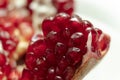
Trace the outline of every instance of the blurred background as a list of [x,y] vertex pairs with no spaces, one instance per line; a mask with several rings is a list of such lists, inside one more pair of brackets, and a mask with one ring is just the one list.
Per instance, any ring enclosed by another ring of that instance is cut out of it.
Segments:
[[74,7],[76,7],[76,11],[81,14],[83,14],[93,18],[97,19],[106,23],[107,24],[111,25],[111,26],[116,28],[120,30],[120,21],[119,23],[120,19],[120,11],[119,6],[120,8],[119,2],[120,4],[119,0],[110,0],[112,1],[108,0],[98,0],[100,1],[96,0],[74,0],[76,1],[76,5],[78,5]]

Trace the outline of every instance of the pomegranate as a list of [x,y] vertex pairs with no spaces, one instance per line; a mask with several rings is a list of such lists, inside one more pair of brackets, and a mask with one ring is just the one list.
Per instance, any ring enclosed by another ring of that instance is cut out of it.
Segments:
[[26,69],[24,69],[23,74],[21,78],[21,80],[72,80],[72,79],[75,74],[75,73],[80,66],[82,66],[85,60],[84,59],[86,56],[87,55],[91,56],[95,58],[99,58],[102,54],[102,50],[103,51],[109,48],[110,39],[99,29],[94,27],[92,23],[86,20],[82,20],[79,16],[75,15],[70,16],[70,15],[63,13],[59,13],[54,17],[45,19],[42,24],[43,36],[37,36],[37,38],[33,39],[32,40],[28,48],[25,61],[26,67]]

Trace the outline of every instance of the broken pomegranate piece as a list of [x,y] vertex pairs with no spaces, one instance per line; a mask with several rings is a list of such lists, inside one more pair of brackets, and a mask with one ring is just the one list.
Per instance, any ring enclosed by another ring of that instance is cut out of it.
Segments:
[[27,79],[32,77],[32,80],[79,80],[74,77],[77,73],[79,68],[84,67],[85,63],[90,60],[87,59],[89,58],[93,58],[96,60],[102,57],[103,56],[103,52],[106,53],[109,47],[110,39],[110,37],[103,33],[100,29],[94,28],[92,23],[86,20],[82,20],[79,16],[75,15],[70,16],[70,15],[63,13],[58,14],[52,18],[48,18],[43,21],[42,28],[44,37],[40,36],[38,36],[37,40],[31,41],[30,46],[29,44],[28,50],[26,56],[25,62],[27,69],[24,69],[23,74],[21,80],[27,80]]

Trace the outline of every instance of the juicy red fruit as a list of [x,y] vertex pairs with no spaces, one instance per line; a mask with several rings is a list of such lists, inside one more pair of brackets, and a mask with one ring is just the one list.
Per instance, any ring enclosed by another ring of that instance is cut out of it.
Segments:
[[[101,50],[100,46],[103,48],[108,44],[109,44],[108,42],[105,44],[106,43],[101,42],[104,44],[104,46],[98,45],[99,39],[102,34],[102,31],[93,27],[93,26],[90,22],[86,20],[82,20],[79,16],[75,15],[71,16],[67,14],[63,13],[61,13],[52,18],[48,18],[44,20],[42,26],[44,38],[42,36],[41,38],[39,37],[37,41],[33,42],[30,43],[26,56],[25,62],[27,67],[27,70],[34,75],[33,76],[34,80],[71,80],[74,75],[75,72],[78,67],[81,66],[83,58],[84,55],[89,51],[93,52],[96,56],[100,51],[98,50]],[[89,39],[90,37],[91,39],[91,44],[89,43],[88,45]],[[39,73],[39,77],[38,75]]]

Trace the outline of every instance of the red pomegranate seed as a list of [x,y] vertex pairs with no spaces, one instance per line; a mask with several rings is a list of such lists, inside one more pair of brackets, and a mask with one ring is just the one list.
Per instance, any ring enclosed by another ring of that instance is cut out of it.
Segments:
[[[59,13],[59,15],[58,13],[54,19],[54,23],[58,25],[56,26],[60,29],[58,30],[63,30],[65,27],[67,23],[68,25],[68,21],[70,18],[71,17],[67,14],[63,13]],[[62,23],[62,24],[61,25],[61,23]]]
[[7,64],[3,66],[2,69],[3,73],[7,76],[9,76],[12,70],[12,67],[8,64]]
[[11,22],[7,20],[5,19],[7,18],[4,19],[1,21],[0,22],[1,29],[6,31],[11,34],[14,32],[15,28],[14,24]]
[[75,71],[73,67],[69,67],[69,65],[65,70],[63,74],[63,76],[64,80],[71,80],[74,74],[74,70]]
[[67,55],[68,58],[72,65],[75,65],[79,63],[80,65],[82,61],[82,57],[83,55],[84,54],[80,53],[80,49],[76,47],[71,47],[73,48],[69,48]]
[[93,27],[93,24],[91,23],[87,20],[83,20],[84,24],[84,27],[88,28],[89,27]]
[[34,55],[39,56],[43,56],[45,53],[46,47],[46,43],[42,40],[38,40],[37,42],[33,43],[28,47],[29,53],[37,53]]
[[56,58],[55,54],[51,49],[47,49],[46,51],[46,55],[44,56],[46,56],[46,60],[49,65],[55,66],[57,62],[56,63]]
[[62,57],[59,63],[58,64],[58,69],[57,74],[62,75],[64,71],[67,67],[68,65],[69,67],[70,63],[67,59],[66,57]]
[[67,46],[64,44],[59,42],[56,44],[55,50],[56,56],[57,54],[60,58],[60,56],[64,56],[67,51]]
[[29,70],[25,69],[24,68],[22,76],[20,80],[33,80],[32,74]]
[[77,33],[72,34],[70,40],[70,45],[73,46],[79,47],[81,50],[84,46],[85,48],[85,42],[87,41],[84,36],[84,34],[80,32],[75,32]]
[[4,49],[7,51],[13,52],[15,50],[18,43],[18,40],[14,38],[9,38],[11,39],[3,39],[2,44]]
[[27,59],[25,60],[26,64],[29,69],[33,69],[35,65],[36,60],[36,56],[35,58],[33,53],[28,53],[26,56]]
[[[43,34],[44,32],[44,35],[46,35],[52,30],[55,32],[59,32],[60,31],[59,27],[54,23],[56,22],[51,21],[54,19],[48,18],[44,20],[42,24],[44,27],[42,29],[44,30]],[[45,23],[45,24],[44,25],[44,23]]]
[[55,79],[53,80],[65,80],[60,76],[55,76]]
[[46,76],[47,80],[53,80],[56,74],[55,72],[57,71],[53,68],[55,67],[52,67],[48,69],[47,78]]
[[4,66],[6,62],[6,58],[4,54],[3,56],[3,53],[0,53],[0,66]]

